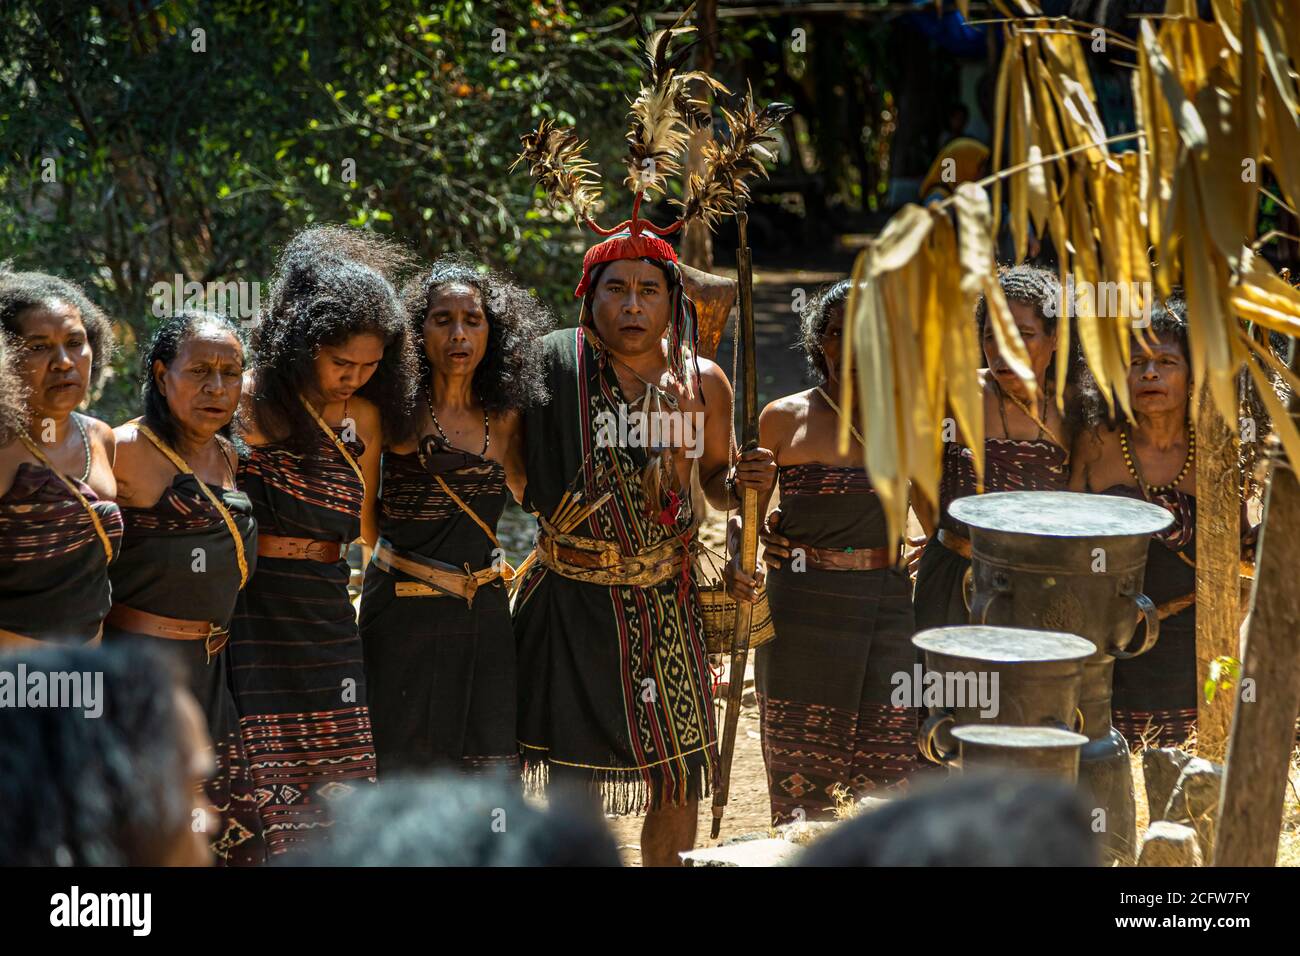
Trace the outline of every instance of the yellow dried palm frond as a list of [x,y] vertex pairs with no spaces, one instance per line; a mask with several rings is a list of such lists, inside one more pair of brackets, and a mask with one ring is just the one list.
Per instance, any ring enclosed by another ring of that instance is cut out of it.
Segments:
[[[1300,462],[1300,435],[1270,384],[1273,376],[1300,391],[1300,379],[1244,331],[1246,324],[1300,338],[1300,293],[1250,248],[1256,232],[1258,178],[1245,175],[1249,159],[1272,170],[1287,201],[1300,209],[1300,81],[1293,65],[1300,61],[1300,21],[1282,0],[1210,0],[1215,22],[1200,21],[1195,0],[1169,0],[1165,20],[1142,19],[1132,87],[1139,138],[1133,153],[1113,154],[1103,126],[1079,28],[1052,32],[1009,25],[995,94],[992,209],[982,183],[961,185],[952,198],[925,209],[907,205],[895,215],[857,260],[845,319],[843,401],[861,394],[866,467],[881,493],[892,535],[901,530],[909,487],[932,500],[937,496],[946,418],[955,420],[958,439],[971,448],[982,476],[983,398],[976,370],[984,363],[971,314],[975,298],[984,294],[998,347],[1023,379],[1028,375],[1027,356],[998,284],[993,259],[1004,176],[1007,180],[1009,221],[1018,260],[1027,252],[1029,229],[1052,238],[1063,286],[1070,279],[1076,294],[1062,293],[1061,315],[1074,314],[1074,322],[1058,322],[1058,349],[1067,353],[1074,334],[1103,394],[1128,416],[1127,380],[1131,341],[1144,335],[1142,315],[1177,284],[1185,289],[1192,379],[1226,420],[1235,420],[1243,364],[1257,383],[1290,459]],[[994,0],[994,7],[1013,20],[1039,13],[1029,0]],[[1058,362],[1057,399],[1064,399],[1066,363]],[[841,447],[848,448],[847,419],[842,426]]]

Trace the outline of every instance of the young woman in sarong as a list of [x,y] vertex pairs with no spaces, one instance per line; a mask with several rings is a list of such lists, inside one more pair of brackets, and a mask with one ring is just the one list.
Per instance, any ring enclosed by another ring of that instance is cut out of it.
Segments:
[[[1104,400],[1089,376],[1081,389],[1087,426],[1076,439],[1071,484],[1074,490],[1146,499],[1169,510],[1176,520],[1168,529],[1152,536],[1142,591],[1157,605],[1161,628],[1156,646],[1138,657],[1115,661],[1111,720],[1132,746],[1181,746],[1195,728],[1198,691],[1195,628],[1196,435],[1191,422],[1190,397],[1193,393],[1184,300],[1176,296],[1153,306],[1150,330],[1156,341],[1146,347],[1136,335],[1132,341],[1128,388],[1136,423],[1108,418]],[[1243,482],[1241,524],[1243,560],[1251,560],[1258,528],[1250,526],[1246,511],[1246,488]],[[1251,408],[1258,434],[1267,434],[1267,418],[1262,408]]]
[[109,425],[75,411],[101,380],[114,344],[111,325],[103,313],[75,284],[41,273],[16,273],[0,270],[0,332],[5,336],[17,393],[5,398],[11,413],[0,438],[0,647],[23,647],[38,641],[72,644],[97,644],[110,602],[109,565],[117,554],[122,528],[113,473],[114,439]]
[[[864,451],[856,426],[849,453],[838,453],[840,342],[850,283],[841,280],[813,299],[802,318],[802,340],[815,387],[773,401],[761,413],[759,444],[775,454],[781,507],[764,537],[768,595],[776,637],[756,650],[754,670],[773,823],[833,818],[837,799],[891,786],[906,778],[916,765],[916,708],[891,706],[892,674],[911,669],[915,653],[909,641],[914,631],[910,581],[899,565],[899,548],[888,541],[885,516],[862,463]],[[751,598],[753,580],[739,572],[734,559],[728,577],[734,593]],[[739,553],[739,518],[729,527],[733,553]],[[770,484],[760,501],[760,513],[765,513],[773,490]]]
[[221,819],[209,844],[218,865],[254,865],[265,861],[265,848],[250,771],[242,745],[224,648],[237,597],[256,566],[256,526],[248,497],[234,487],[238,457],[229,432],[240,399],[245,350],[234,326],[224,317],[184,311],[165,319],[141,357],[143,416],[115,429],[117,454],[114,468],[125,527],[121,553],[111,569],[113,604],[105,624],[105,643],[136,643],[170,656],[188,679],[189,688],[202,709],[215,750],[216,772],[206,783],[206,792]]
[[374,236],[340,227],[315,227],[300,234],[287,245],[253,339],[255,362],[246,377],[238,422],[250,450],[237,469],[237,485],[250,498],[258,525],[257,572],[240,596],[228,643],[234,690],[269,853],[275,855],[298,849],[315,832],[329,825],[328,805],[376,780],[376,761],[368,708],[360,637],[348,587],[347,547],[358,536],[374,542],[373,498],[378,484],[383,421],[401,421],[408,412],[414,365],[407,323],[390,275],[406,261],[405,254]]
[[[1060,285],[1052,272],[1025,264],[1001,271],[999,279],[1037,380],[1037,395],[1031,407],[1025,386],[999,353],[983,298],[975,314],[988,368],[982,370],[985,432],[984,492],[1028,490],[1065,490],[1069,480],[1068,465],[1073,414],[1062,417],[1055,401],[1058,319],[1061,309]],[[944,443],[938,516],[924,499],[914,498],[913,507],[927,537],[916,573],[914,604],[917,629],[965,624],[970,620],[963,595],[963,579],[970,565],[968,528],[950,516],[948,509],[953,500],[976,493],[977,487],[972,451],[956,437]],[[1071,390],[1075,377],[1077,350],[1072,347],[1067,381]]]
[[510,493],[519,501],[524,491],[522,410],[546,399],[537,343],[555,324],[536,298],[501,274],[481,271],[471,262],[448,257],[408,284],[403,297],[419,360],[419,386],[410,418],[387,432],[378,505],[378,545],[366,573],[360,623],[380,778],[405,770],[445,764],[466,769],[517,768],[515,643],[503,573],[510,573],[495,530]]

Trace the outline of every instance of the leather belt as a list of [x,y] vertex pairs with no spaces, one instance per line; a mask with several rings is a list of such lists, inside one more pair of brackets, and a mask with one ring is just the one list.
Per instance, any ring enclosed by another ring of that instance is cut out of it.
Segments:
[[345,546],[341,542],[263,534],[258,534],[258,557],[278,558],[297,560],[311,560],[323,563],[336,563],[343,555]]
[[947,529],[939,528],[937,536],[938,540],[943,546],[965,558],[970,559],[972,552],[970,539]]
[[655,586],[680,574],[690,565],[696,545],[693,538],[689,546],[675,538],[630,556],[623,555],[616,542],[558,533],[545,522],[540,522],[541,526],[537,536],[536,551],[538,558],[546,568],[566,578],[606,586]]
[[204,640],[209,662],[225,647],[229,636],[228,631],[209,621],[173,618],[139,610],[125,605],[114,604],[106,618],[106,624],[130,633],[171,640]]
[[511,577],[495,566],[472,572],[466,564],[462,569],[418,555],[396,551],[387,540],[380,539],[371,561],[380,570],[390,573],[397,571],[419,578],[418,582],[395,582],[396,597],[434,597],[449,596],[462,598],[471,609],[478,588],[490,585],[497,580]]
[[94,637],[79,645],[65,645],[59,642],[47,641],[29,637],[25,635],[3,629],[0,629],[0,650],[17,650],[44,647],[75,646],[89,648],[101,645],[103,628],[101,624]]
[[807,566],[816,570],[873,570],[893,566],[896,556],[896,550],[888,546],[859,549],[837,549],[819,548],[792,542],[789,547],[792,555],[796,549],[801,550],[805,557]]

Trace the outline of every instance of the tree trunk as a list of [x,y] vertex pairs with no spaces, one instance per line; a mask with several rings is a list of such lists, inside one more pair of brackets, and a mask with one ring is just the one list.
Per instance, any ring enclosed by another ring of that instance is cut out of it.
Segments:
[[1240,605],[1240,519],[1239,472],[1236,434],[1215,408],[1208,389],[1202,389],[1196,438],[1196,645],[1198,689],[1197,744],[1199,756],[1221,763],[1226,753],[1232,713],[1232,695],[1216,694],[1210,703],[1201,691],[1208,677],[1210,666],[1216,657],[1237,657]]
[[1275,866],[1297,714],[1300,709],[1300,590],[1296,588],[1295,569],[1300,563],[1300,485],[1291,466],[1281,461],[1274,466],[1265,500],[1250,621],[1227,758],[1214,858],[1214,866]]

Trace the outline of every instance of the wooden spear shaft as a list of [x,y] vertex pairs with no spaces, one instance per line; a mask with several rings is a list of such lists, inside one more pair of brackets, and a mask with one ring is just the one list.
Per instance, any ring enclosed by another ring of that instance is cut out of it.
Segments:
[[[737,264],[739,300],[738,324],[742,363],[741,389],[743,414],[741,453],[756,448],[758,443],[758,416],[756,386],[755,343],[752,291],[752,262],[747,240],[747,213],[742,206],[736,217],[739,237]],[[748,655],[753,606],[751,602],[738,601],[735,625],[732,638],[730,671],[720,758],[719,779],[713,798],[711,836],[718,838],[729,794],[729,784]],[[742,533],[740,551],[741,568],[751,572],[756,565],[758,537],[758,495],[756,489],[744,488],[741,494]]]

